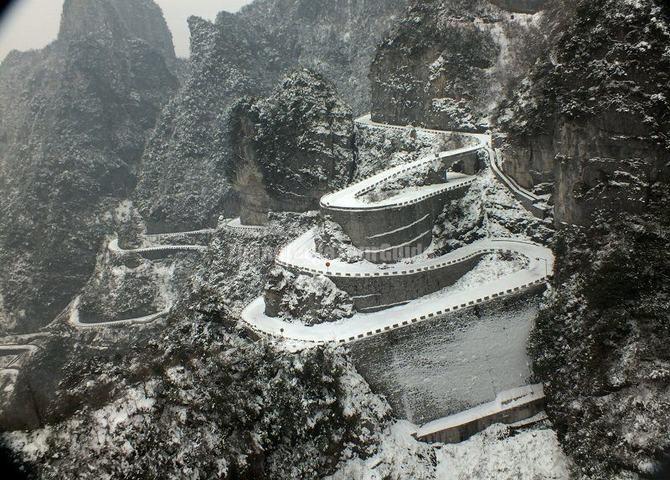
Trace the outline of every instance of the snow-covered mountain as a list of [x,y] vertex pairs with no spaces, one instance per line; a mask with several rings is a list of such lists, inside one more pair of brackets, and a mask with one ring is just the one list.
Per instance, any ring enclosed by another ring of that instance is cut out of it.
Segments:
[[670,336],[668,239],[670,8],[660,0],[257,0],[236,14],[222,12],[214,22],[191,17],[192,48],[189,62],[177,60],[160,9],[150,0],[66,0],[59,39],[43,51],[11,54],[0,67],[0,298],[0,312],[6,334],[0,341],[0,458],[18,478],[435,479],[627,479],[659,476],[669,445]]

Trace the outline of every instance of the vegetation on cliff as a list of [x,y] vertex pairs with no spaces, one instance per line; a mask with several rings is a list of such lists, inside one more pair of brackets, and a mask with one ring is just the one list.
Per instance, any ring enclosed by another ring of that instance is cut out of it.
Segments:
[[[68,0],[65,5],[60,37],[43,50],[24,53],[12,52],[0,66],[0,192],[3,200],[0,206],[0,304],[4,309],[0,314],[1,327],[30,331],[47,323],[68,303],[93,270],[97,251],[103,236],[114,229],[114,204],[129,194],[135,183],[135,170],[148,135],[162,106],[177,87],[177,81],[169,69],[170,34],[159,10],[151,0],[136,2],[116,2]],[[145,19],[139,31],[134,30],[138,25],[128,19],[136,15]],[[88,28],[74,29],[77,19],[84,19]]]
[[[544,148],[556,171],[554,194],[557,218],[572,225],[562,224],[556,242],[557,264],[554,291],[540,317],[531,347],[538,379],[547,382],[548,410],[568,454],[572,455],[588,478],[625,478],[634,473],[646,478],[653,475],[670,447],[667,436],[670,414],[670,352],[667,341],[670,330],[670,265],[667,258],[669,227],[668,166],[667,133],[669,125],[667,98],[670,93],[670,18],[667,3],[650,0],[630,1],[601,0],[563,3],[563,11],[554,11],[554,25],[564,30],[524,83],[519,96],[511,100],[510,117],[503,119],[511,134],[512,150],[524,142],[535,153]],[[535,141],[545,135],[544,147]]]
[[317,209],[320,198],[328,192],[344,187],[353,174],[355,158],[353,144],[354,127],[351,110],[339,97],[333,85],[319,75],[307,70],[300,70],[286,77],[269,97],[263,100],[245,99],[235,105],[231,120],[231,141],[237,161],[230,164],[229,175],[240,198],[242,220],[246,223],[263,223],[269,210],[302,212]]

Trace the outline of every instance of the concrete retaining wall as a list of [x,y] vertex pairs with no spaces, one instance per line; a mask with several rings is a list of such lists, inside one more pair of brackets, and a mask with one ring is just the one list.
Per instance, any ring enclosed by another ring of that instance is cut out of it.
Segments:
[[483,431],[492,425],[497,423],[504,424],[510,424],[531,418],[543,411],[545,404],[544,397],[515,407],[502,410],[499,412],[478,418],[455,427],[450,428],[421,437],[417,437],[418,440],[430,443],[447,443],[451,444],[463,442],[476,434]]
[[[413,251],[415,255],[421,254],[432,243],[432,236],[426,238],[426,232],[432,232],[432,228],[436,219],[442,212],[446,203],[462,198],[470,187],[470,183],[466,183],[424,198],[419,199],[412,203],[380,209],[348,210],[322,206],[322,214],[330,216],[332,220],[341,225],[345,233],[352,239],[352,243],[366,254],[366,258],[375,263],[383,263],[387,262],[385,253],[393,247],[402,247],[408,251]],[[407,255],[395,259],[398,260],[413,255]],[[381,250],[378,254],[374,252]]]
[[403,328],[386,331],[349,344],[353,361],[357,369],[375,391],[386,396],[396,415],[418,425],[455,414],[494,400],[498,392],[528,384],[531,375],[527,353],[527,338],[537,314],[541,290],[545,286],[536,286],[528,290],[521,291],[493,302],[481,303],[423,321],[411,322]]
[[[413,270],[411,266],[400,274],[388,275],[326,275],[336,284],[338,288],[348,293],[353,299],[357,310],[363,312],[371,312],[385,309],[391,306],[399,305],[435,292],[452,285],[464,275],[474,268],[483,256],[495,250],[487,250],[478,252],[469,256],[431,268]],[[279,265],[297,274],[312,273],[300,270],[278,261]]]
[[438,291],[454,284],[464,275],[474,268],[483,256],[483,253],[456,264],[436,270],[418,272],[404,276],[372,277],[356,278],[340,277],[332,278],[333,282],[342,290],[348,293],[354,300],[355,305],[358,311],[367,312],[382,310],[391,306],[399,305]]

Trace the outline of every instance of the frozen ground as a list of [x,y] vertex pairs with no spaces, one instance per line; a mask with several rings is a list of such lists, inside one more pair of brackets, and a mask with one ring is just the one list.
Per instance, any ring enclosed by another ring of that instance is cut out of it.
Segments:
[[416,441],[412,436],[416,427],[409,422],[401,421],[393,425],[383,437],[378,453],[366,460],[355,459],[345,463],[329,480],[550,480],[570,480],[570,463],[563,452],[553,431],[549,429],[528,430],[511,437],[506,427],[496,425],[464,442],[456,445],[429,445]]

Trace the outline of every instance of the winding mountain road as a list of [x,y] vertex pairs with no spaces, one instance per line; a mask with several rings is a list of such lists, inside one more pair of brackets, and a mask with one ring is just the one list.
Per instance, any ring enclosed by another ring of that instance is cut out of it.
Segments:
[[[299,274],[322,275],[331,279],[337,284],[355,285],[357,281],[379,288],[387,288],[394,293],[417,283],[417,279],[430,279],[429,288],[441,285],[439,280],[447,276],[458,277],[465,268],[471,268],[472,260],[487,254],[498,253],[517,254],[526,259],[526,266],[522,270],[463,291],[444,296],[428,295],[430,291],[411,299],[379,306],[382,310],[356,314],[352,318],[311,326],[286,321],[278,317],[270,317],[265,314],[265,299],[261,297],[252,302],[242,313],[242,320],[254,331],[277,338],[315,344],[333,343],[345,344],[438,317],[456,311],[539,287],[545,283],[553,270],[554,256],[550,249],[523,239],[503,238],[492,238],[479,241],[440,257],[417,256],[409,261],[379,264],[368,261],[353,263],[326,259],[317,253],[315,241],[316,230],[310,230],[281,250],[275,264]],[[433,162],[459,158],[485,151],[490,157],[489,137],[485,135],[470,135],[478,141],[476,145],[457,149],[422,158],[413,162],[386,170],[323,198],[321,204],[322,212],[342,211],[345,219],[348,211],[353,216],[372,212],[376,215],[387,215],[409,205],[419,204],[426,197],[458,187],[468,186],[474,182],[474,177],[450,173],[450,181],[421,188],[410,188],[381,201],[366,201],[364,196],[387,182],[413,171],[420,171]],[[356,121],[368,126],[398,130],[406,127],[377,125],[366,116]],[[433,130],[424,130],[430,133],[450,133]],[[401,227],[399,231],[409,231],[409,227]],[[389,235],[396,232],[386,232],[382,235]]]

